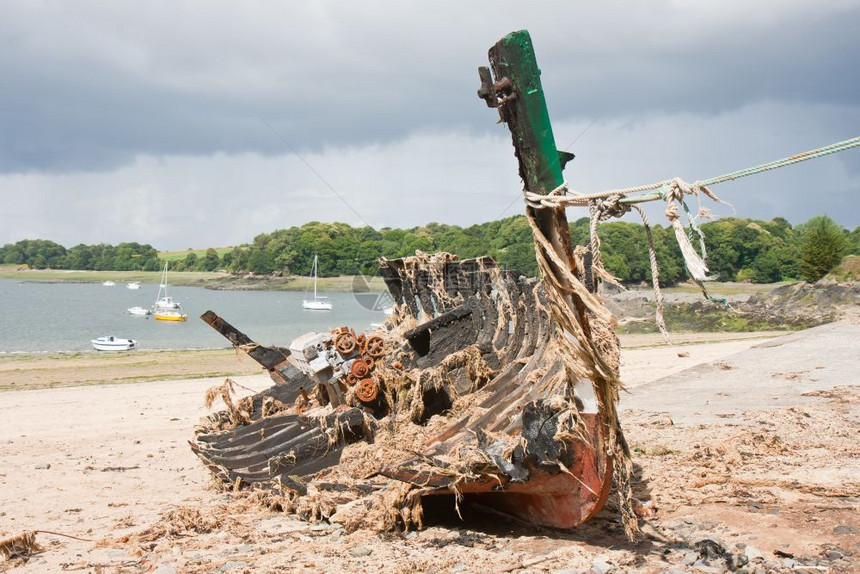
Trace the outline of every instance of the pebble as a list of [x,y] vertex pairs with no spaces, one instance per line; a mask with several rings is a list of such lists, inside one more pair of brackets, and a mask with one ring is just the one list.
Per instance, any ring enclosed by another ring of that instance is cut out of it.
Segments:
[[698,553],[694,552],[688,552],[684,557],[682,561],[683,564],[689,566],[695,563],[698,559]]
[[371,555],[373,551],[372,548],[364,546],[359,546],[348,549],[350,554],[355,557],[365,557]]
[[833,532],[836,534],[855,534],[858,532],[857,528],[851,525],[846,525],[842,524],[844,525],[839,525],[834,528]]
[[46,469],[50,469],[51,468],[51,464],[49,463],[41,463],[43,464],[36,465],[34,468],[38,470]]
[[765,558],[765,554],[755,547],[748,544],[744,549],[744,553],[750,562],[759,560],[763,561]]
[[221,565],[217,570],[220,572],[227,572],[243,570],[249,566],[249,563],[245,561],[229,561]]
[[596,574],[607,574],[613,570],[614,566],[607,561],[604,557],[597,557],[592,563],[591,567],[592,571]]
[[830,560],[837,560],[843,558],[844,555],[840,552],[836,550],[829,550],[825,553],[825,557],[829,559]]
[[744,554],[732,554],[727,558],[727,562],[729,569],[733,571],[738,570],[745,566],[749,563],[748,557]]

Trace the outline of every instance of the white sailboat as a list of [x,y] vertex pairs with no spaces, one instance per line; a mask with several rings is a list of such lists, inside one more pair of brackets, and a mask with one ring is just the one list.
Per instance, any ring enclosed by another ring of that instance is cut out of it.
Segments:
[[312,269],[313,291],[313,299],[309,300],[305,299],[303,302],[303,308],[309,310],[324,310],[329,311],[333,309],[333,304],[325,299],[327,298],[323,296],[318,296],[317,291],[318,258],[319,256],[315,255]]
[[187,315],[180,312],[180,304],[172,299],[168,292],[167,282],[166,278],[168,266],[167,261],[165,264],[157,297],[153,310],[152,315],[156,320],[180,322],[187,320]]

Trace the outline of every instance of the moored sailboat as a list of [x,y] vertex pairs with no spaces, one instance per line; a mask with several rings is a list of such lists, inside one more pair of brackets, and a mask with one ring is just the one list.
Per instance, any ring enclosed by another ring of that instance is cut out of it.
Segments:
[[152,315],[155,319],[163,321],[182,322],[187,320],[187,315],[181,312],[181,306],[168,293],[167,273],[168,263],[165,263],[158,294],[153,308]]
[[318,256],[316,254],[314,257],[312,269],[313,293],[313,300],[303,300],[303,308],[309,310],[324,310],[329,311],[333,309],[333,305],[326,297],[317,295]]

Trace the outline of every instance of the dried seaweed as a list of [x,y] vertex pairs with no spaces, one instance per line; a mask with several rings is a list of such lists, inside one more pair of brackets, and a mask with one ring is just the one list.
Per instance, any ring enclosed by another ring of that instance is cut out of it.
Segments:
[[20,535],[0,540],[0,553],[6,561],[26,559],[35,553],[42,552],[43,548],[36,542],[36,531],[26,531]]

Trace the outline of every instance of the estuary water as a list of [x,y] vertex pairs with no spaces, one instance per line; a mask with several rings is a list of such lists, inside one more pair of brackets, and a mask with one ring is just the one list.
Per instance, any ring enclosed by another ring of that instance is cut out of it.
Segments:
[[0,353],[67,352],[93,351],[90,339],[107,335],[138,340],[140,349],[197,349],[230,347],[229,342],[198,317],[209,309],[213,311],[259,344],[287,346],[296,336],[312,331],[322,331],[346,324],[359,332],[371,329],[370,323],[381,323],[386,318],[382,310],[373,310],[376,294],[325,293],[334,306],[334,311],[309,311],[301,308],[305,294],[300,292],[268,291],[212,290],[195,287],[170,287],[170,295],[182,305],[182,311],[188,315],[188,321],[180,323],[168,322],[128,314],[126,309],[133,306],[151,307],[157,296],[158,284],[142,284],[139,290],[127,289],[125,284],[118,282],[113,288],[97,283],[49,283],[0,279]]

